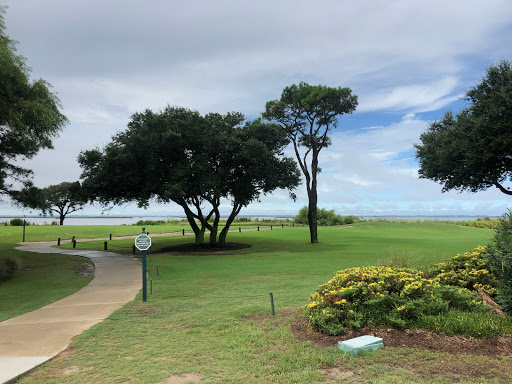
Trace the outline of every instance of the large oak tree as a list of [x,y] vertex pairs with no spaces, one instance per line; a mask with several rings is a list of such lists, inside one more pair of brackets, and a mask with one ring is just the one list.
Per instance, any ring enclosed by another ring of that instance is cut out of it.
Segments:
[[420,135],[421,144],[415,146],[417,152],[416,156],[420,164],[419,174],[421,178],[431,179],[443,185],[443,192],[451,190],[477,192],[494,186],[507,195],[512,195],[512,191],[508,188],[506,183],[512,181],[512,70],[510,61],[503,60],[496,65],[488,68],[486,75],[478,85],[466,92],[466,98],[470,104],[455,116],[452,112],[447,112],[441,120],[431,123],[427,131]]
[[[84,171],[82,177],[91,199],[98,201],[105,205],[135,201],[142,207],[147,207],[152,200],[175,203],[182,207],[195,234],[196,244],[203,244],[206,229],[210,232],[210,244],[224,245],[229,226],[243,206],[278,188],[293,189],[299,184],[299,172],[293,159],[284,157],[282,151],[289,141],[279,128],[271,124],[265,124],[258,120],[247,124],[243,115],[236,113],[223,115],[212,113],[202,116],[198,112],[178,107],[168,107],[160,112],[146,111],[134,114],[127,130],[114,136],[103,150],[98,149],[82,152],[78,159]],[[231,210],[226,225],[219,235],[220,205],[224,198],[231,202]]]
[[12,188],[12,181],[17,180],[23,182],[28,182],[31,171],[20,166],[16,161],[32,158],[40,149],[52,148],[52,139],[57,136],[58,131],[67,123],[67,119],[59,110],[60,106],[59,101],[55,94],[50,91],[50,84],[42,79],[31,81],[29,75],[31,70],[26,64],[25,58],[16,52],[16,42],[10,39],[5,33],[5,28],[3,16],[6,7],[0,7],[0,194],[8,193]]
[[294,85],[284,88],[280,99],[267,102],[263,118],[278,124],[286,135],[292,142],[296,157],[305,179],[308,197],[308,217],[311,243],[318,243],[317,226],[317,209],[318,197],[317,190],[318,158],[320,151],[331,143],[328,133],[338,125],[338,119],[341,115],[354,112],[357,105],[357,96],[352,95],[350,88],[334,88],[320,85],[314,86],[302,82],[298,85]]

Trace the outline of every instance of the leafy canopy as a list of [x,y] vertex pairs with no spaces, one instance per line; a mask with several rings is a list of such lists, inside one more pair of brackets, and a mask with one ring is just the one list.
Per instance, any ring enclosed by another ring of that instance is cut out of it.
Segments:
[[478,85],[466,92],[466,98],[472,104],[454,116],[452,112],[447,112],[441,120],[432,123],[426,132],[420,135],[421,144],[415,146],[417,152],[416,156],[420,163],[419,177],[429,179],[443,184],[443,192],[450,190],[477,192],[495,186],[504,194],[512,195],[512,191],[506,188],[505,183],[512,181],[512,70],[510,61],[502,60],[498,65],[489,67],[485,76]]
[[65,217],[69,214],[82,209],[88,200],[85,192],[79,181],[75,182],[64,182],[56,185],[52,185],[41,189],[28,184],[22,191],[11,191],[11,197],[17,204],[31,209],[40,210],[43,215],[58,215],[60,220],[60,225],[63,225]]
[[[230,223],[243,207],[261,196],[278,188],[293,189],[299,184],[298,170],[293,160],[282,155],[288,140],[278,127],[258,120],[245,124],[245,117],[239,113],[220,114],[212,113],[202,116],[197,112],[185,108],[169,107],[158,113],[148,110],[133,115],[127,130],[116,135],[102,151],[98,149],[84,152],[78,158],[84,171],[82,176],[91,198],[106,205],[135,201],[142,207],[147,207],[152,199],[161,202],[174,202],[182,207],[196,235],[196,243],[201,243],[201,236],[207,228],[211,232],[210,243],[214,245],[217,236],[221,199],[227,199],[231,202],[232,210],[219,242],[223,243]],[[195,224],[200,221],[200,228]]]
[[304,176],[308,197],[308,219],[310,231],[311,243],[317,243],[317,175],[320,171],[318,164],[318,157],[321,150],[332,143],[327,133],[338,126],[338,119],[341,115],[353,112],[357,105],[357,96],[351,94],[350,88],[333,88],[321,85],[315,86],[302,82],[298,85],[294,85],[284,88],[280,99],[267,102],[263,118],[277,124],[292,142],[297,161]]
[[31,82],[29,78],[30,68],[26,65],[24,57],[17,54],[15,44],[5,33],[5,27],[3,17],[6,8],[0,6],[0,162],[0,193],[6,193],[13,187],[7,179],[26,181],[31,171],[16,164],[18,160],[28,159],[34,156],[41,148],[52,148],[52,138],[56,137],[59,130],[67,123],[67,119],[59,110],[60,104],[58,98],[49,90],[51,85],[42,79]]

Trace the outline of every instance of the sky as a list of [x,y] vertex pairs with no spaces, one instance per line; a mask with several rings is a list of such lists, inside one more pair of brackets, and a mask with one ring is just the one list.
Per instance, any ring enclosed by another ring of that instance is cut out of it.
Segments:
[[[431,122],[442,118],[447,111],[459,112],[464,105],[464,93],[483,78],[486,68],[502,59],[511,60],[512,24],[512,3],[508,0],[351,1],[345,0],[262,0],[249,2],[216,0],[161,1],[101,0],[0,0],[8,8],[5,16],[6,32],[17,44],[18,53],[26,57],[32,79],[43,78],[52,85],[70,122],[54,141],[54,149],[41,151],[34,159],[20,163],[34,171],[34,184],[40,187],[79,179],[81,171],[76,159],[81,151],[105,146],[115,133],[125,130],[132,114],[147,109],[159,111],[167,105],[188,107],[202,113],[239,111],[251,120],[260,116],[267,101],[279,98],[284,87],[304,81],[310,84],[350,88],[358,97],[359,105],[353,114],[343,116],[337,129],[331,134],[332,145],[320,153],[319,206],[343,215],[500,215],[512,206],[512,199],[495,189],[475,193],[441,192],[441,185],[418,177],[418,164],[413,146]],[[278,191],[243,209],[241,215],[293,215],[308,202],[304,184],[296,192],[298,199],[293,203],[285,191]],[[182,215],[181,207],[152,203],[146,211],[127,205],[111,208],[108,215]],[[0,204],[0,216],[34,213],[13,206],[5,199]],[[87,206],[81,214],[102,214],[102,206]],[[222,205],[223,213],[229,212],[229,202]]]

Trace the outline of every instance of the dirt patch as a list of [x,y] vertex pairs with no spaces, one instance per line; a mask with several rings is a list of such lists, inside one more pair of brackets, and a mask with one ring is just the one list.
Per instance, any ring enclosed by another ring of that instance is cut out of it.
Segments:
[[225,247],[216,246],[212,246],[208,244],[198,245],[191,243],[189,244],[184,244],[171,246],[163,248],[158,252],[175,252],[186,253],[190,255],[210,255],[214,254],[219,255],[224,254],[229,251],[243,249],[252,247],[248,244],[236,243],[226,243]]
[[174,375],[159,383],[157,384],[180,384],[195,383],[199,383],[203,377],[201,374],[191,373],[190,374],[186,374],[182,376]]
[[354,228],[357,226],[349,225],[347,226],[337,227],[337,229],[347,229]]
[[80,276],[87,276],[94,275],[95,271],[95,269],[94,264],[90,263],[83,263],[76,267],[72,268],[72,269],[76,271],[76,273]]
[[357,330],[348,330],[343,335],[335,336],[325,335],[319,332],[314,331],[308,328],[308,324],[306,319],[299,319],[292,322],[291,327],[292,333],[297,340],[302,342],[309,341],[321,348],[333,347],[337,347],[339,341],[345,340],[365,335],[370,335],[382,338],[385,346],[389,346],[407,348],[411,348],[456,354],[463,354],[493,356],[501,355],[506,356],[512,356],[512,336],[501,337],[489,339],[481,339],[463,336],[448,336],[420,330],[400,330],[382,327],[368,327]]
[[67,348],[52,358],[52,360],[57,360],[71,357],[74,353],[74,349],[72,348]]
[[65,375],[65,376],[80,372],[80,368],[77,366],[73,366],[75,365],[68,367],[63,371],[63,375]]

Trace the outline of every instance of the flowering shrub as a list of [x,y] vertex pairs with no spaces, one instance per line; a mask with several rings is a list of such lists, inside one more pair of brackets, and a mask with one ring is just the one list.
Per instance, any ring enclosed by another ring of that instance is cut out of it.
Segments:
[[368,325],[388,325],[398,328],[410,326],[423,316],[439,314],[451,308],[463,310],[481,310],[483,307],[475,296],[468,289],[444,285],[435,279],[429,279],[426,275],[419,271],[411,269],[394,269],[390,267],[359,267],[340,271],[326,284],[320,286],[310,298],[309,303],[303,308],[311,326],[324,333],[334,335],[340,334],[347,328],[358,328]]
[[502,306],[503,310],[510,315],[512,315],[512,211],[510,210],[502,216],[499,221],[493,239],[494,244],[490,246],[488,259],[491,271],[495,273],[498,281],[497,286],[498,287],[497,300]]
[[488,253],[486,247],[479,246],[472,252],[468,252],[463,254],[459,254],[447,261],[436,264],[429,270],[428,274],[435,277],[437,281],[442,284],[462,287],[472,290],[476,290],[481,287],[488,295],[494,296],[496,293],[497,280],[495,274],[490,271],[488,261]]

